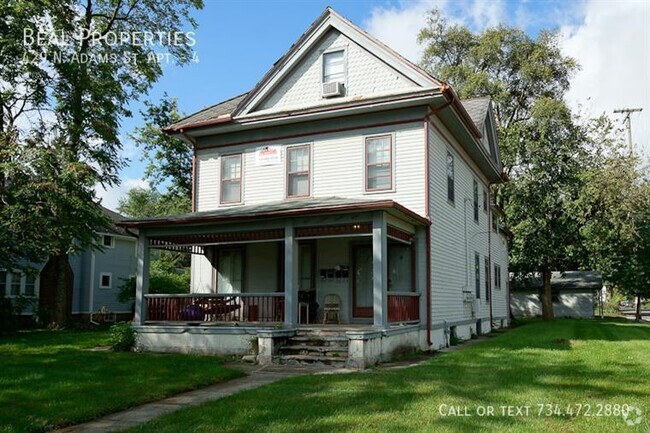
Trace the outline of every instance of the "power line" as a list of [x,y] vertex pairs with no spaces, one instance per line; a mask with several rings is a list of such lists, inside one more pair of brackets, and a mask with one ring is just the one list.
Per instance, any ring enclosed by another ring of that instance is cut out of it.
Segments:
[[628,143],[630,155],[633,155],[634,151],[634,147],[632,139],[631,126],[631,113],[636,112],[641,112],[644,108],[624,108],[622,109],[616,109],[612,112],[617,113],[625,114],[624,123],[625,121],[628,134]]

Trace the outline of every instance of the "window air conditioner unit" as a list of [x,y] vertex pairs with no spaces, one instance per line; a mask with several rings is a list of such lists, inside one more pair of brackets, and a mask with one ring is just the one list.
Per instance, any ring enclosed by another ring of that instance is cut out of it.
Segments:
[[328,97],[343,96],[343,83],[334,81],[332,82],[322,83],[322,96],[326,98]]

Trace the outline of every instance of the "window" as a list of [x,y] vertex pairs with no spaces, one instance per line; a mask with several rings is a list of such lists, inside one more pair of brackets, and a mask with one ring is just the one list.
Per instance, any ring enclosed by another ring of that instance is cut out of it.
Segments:
[[488,194],[485,188],[483,188],[483,209],[486,214],[488,211]]
[[25,278],[24,294],[27,296],[35,296],[35,291],[36,277],[33,275],[26,275]]
[[492,229],[495,234],[498,230],[498,220],[495,214],[493,212],[492,215]]
[[222,248],[218,249],[216,274],[217,282],[217,293],[239,293],[243,292],[244,266],[244,248],[238,247],[233,248]]
[[495,264],[494,267],[494,285],[496,289],[501,289],[501,270],[500,265]]
[[114,248],[114,237],[110,235],[103,235],[102,238],[102,245],[105,247],[110,248]]
[[490,283],[489,273],[490,265],[489,267],[490,262],[488,257],[485,257],[485,265],[484,269],[485,273],[485,283],[486,301],[490,301],[490,294],[489,281]]
[[227,203],[241,203],[242,169],[242,157],[241,153],[236,155],[222,156],[221,175],[221,197],[220,201],[222,204]]
[[100,283],[99,287],[104,289],[111,288],[112,278],[112,274],[110,273],[101,273],[100,276]]
[[447,155],[447,196],[449,201],[453,203],[455,199],[454,182],[454,157],[448,150]]
[[287,148],[287,197],[308,197],[310,194],[310,145],[302,145]]
[[345,76],[344,53],[343,49],[338,51],[329,52],[323,54],[323,72],[322,81],[323,83],[334,82],[345,82]]
[[392,189],[392,136],[386,135],[387,136],[370,137],[366,138],[366,191],[379,191]]
[[477,253],[475,253],[475,281],[476,299],[480,299],[480,255]]
[[473,192],[474,214],[474,218],[475,222],[479,223],[479,191],[478,184],[476,180],[473,180]]
[[18,273],[14,272],[10,273],[10,295],[13,296],[17,296],[21,294],[21,275]]

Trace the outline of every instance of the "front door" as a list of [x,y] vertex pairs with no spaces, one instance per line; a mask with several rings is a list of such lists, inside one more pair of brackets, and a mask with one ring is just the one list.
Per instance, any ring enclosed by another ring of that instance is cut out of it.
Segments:
[[353,247],[353,271],[352,282],[353,316],[361,318],[373,317],[373,254],[372,245],[363,245]]

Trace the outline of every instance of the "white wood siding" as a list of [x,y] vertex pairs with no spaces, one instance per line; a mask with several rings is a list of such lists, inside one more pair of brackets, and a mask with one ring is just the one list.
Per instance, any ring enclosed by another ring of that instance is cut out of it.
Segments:
[[[472,321],[472,308],[463,302],[463,291],[468,291],[475,295],[475,273],[474,262],[475,252],[479,253],[481,288],[480,306],[475,319],[489,318],[489,304],[485,298],[485,259],[488,254],[488,237],[491,229],[487,212],[483,212],[483,189],[488,187],[487,180],[450,133],[436,117],[431,122],[437,127],[429,126],[428,130],[429,152],[429,167],[430,209],[432,222],[431,235],[432,263],[431,267],[432,301],[432,323]],[[455,201],[451,204],[447,198],[447,151],[451,152],[454,157],[455,191]],[[479,222],[475,223],[473,207],[473,182],[475,178],[479,185]],[[493,297],[505,295],[506,291],[504,287],[499,293],[493,289]],[[507,272],[507,263],[501,263],[502,272]]]
[[[280,164],[258,167],[255,163],[255,151],[259,144],[229,146],[222,148],[198,149],[196,163],[197,185],[197,211],[213,210],[226,205],[220,205],[220,154],[242,153],[243,175],[243,204],[250,205],[286,200],[286,147],[298,144],[311,144],[311,197],[337,197],[367,199],[391,199],[425,216],[424,203],[425,190],[424,181],[425,163],[423,159],[424,149],[423,121],[388,127],[367,128],[350,131],[309,136],[298,139],[267,141],[263,145],[282,145],[282,159]],[[392,134],[394,150],[393,166],[394,180],[394,190],[387,192],[366,193],[364,188],[365,176],[365,137],[379,134]]]
[[[331,103],[339,103],[346,100],[383,94],[393,93],[418,87],[415,84],[344,35],[335,30],[331,30],[299,63],[269,96],[255,110],[257,114]],[[322,72],[322,64],[321,57],[324,51],[334,51],[338,49],[345,49],[345,66],[347,73],[345,84],[346,93],[344,97],[323,98],[321,94]]]

